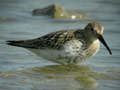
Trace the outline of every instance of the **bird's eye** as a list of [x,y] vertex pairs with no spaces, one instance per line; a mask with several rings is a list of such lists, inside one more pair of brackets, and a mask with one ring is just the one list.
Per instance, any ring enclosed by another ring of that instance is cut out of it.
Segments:
[[91,29],[92,33],[94,30],[92,27]]

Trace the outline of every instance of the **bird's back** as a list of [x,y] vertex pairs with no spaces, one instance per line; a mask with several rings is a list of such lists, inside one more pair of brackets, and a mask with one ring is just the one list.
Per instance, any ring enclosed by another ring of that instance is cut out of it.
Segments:
[[64,30],[60,31],[57,31],[46,35],[39,38],[27,40],[23,40],[13,41],[7,41],[7,44],[14,46],[22,47],[26,48],[39,49],[49,48],[54,49],[61,49],[63,45],[64,44],[69,41],[75,39],[74,32],[76,30]]

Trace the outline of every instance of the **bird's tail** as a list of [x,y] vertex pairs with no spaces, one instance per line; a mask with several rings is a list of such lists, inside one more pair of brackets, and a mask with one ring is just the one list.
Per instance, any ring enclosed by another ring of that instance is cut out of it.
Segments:
[[12,40],[14,41],[6,41],[8,45],[16,46],[21,47],[22,47],[24,42],[26,41],[22,40],[16,41]]
[[35,48],[33,49],[39,48],[34,45],[33,44],[34,40],[32,39],[30,40],[23,40],[13,41],[15,40],[11,41],[6,41],[8,45],[20,47],[29,48]]

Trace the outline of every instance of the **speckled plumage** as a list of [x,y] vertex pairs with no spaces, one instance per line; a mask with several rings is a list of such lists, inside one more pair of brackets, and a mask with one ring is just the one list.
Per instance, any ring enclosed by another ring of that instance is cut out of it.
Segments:
[[[65,30],[57,31],[46,35],[36,39],[27,40],[13,41],[7,41],[9,45],[17,46],[27,48],[27,49],[44,58],[51,61],[63,64],[75,64],[82,61],[86,60],[91,57],[95,55],[95,54],[99,49],[99,39],[98,41],[99,36],[101,36],[103,32],[103,26],[95,22],[91,22],[83,29],[79,29]],[[105,45],[109,51],[111,54],[111,52],[108,46]],[[104,43],[106,44],[104,40]]]

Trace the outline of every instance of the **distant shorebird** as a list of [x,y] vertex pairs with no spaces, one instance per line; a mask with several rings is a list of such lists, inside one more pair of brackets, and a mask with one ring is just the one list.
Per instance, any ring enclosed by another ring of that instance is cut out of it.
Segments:
[[27,40],[11,41],[6,41],[8,42],[7,44],[20,47],[23,47],[33,52],[39,56],[40,56],[50,61],[51,61],[62,64],[76,64],[82,61],[84,61],[95,55],[98,51],[100,46],[99,45],[99,39],[102,42],[109,52],[111,55],[112,53],[105,41],[103,37],[102,38],[103,30],[103,26],[95,22],[90,22],[84,29],[80,29],[64,30],[54,32],[41,37],[36,39]]

